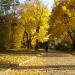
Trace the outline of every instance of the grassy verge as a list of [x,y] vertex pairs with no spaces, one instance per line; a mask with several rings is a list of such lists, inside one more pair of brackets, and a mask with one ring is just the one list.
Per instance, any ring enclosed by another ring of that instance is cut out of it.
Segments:
[[0,74],[6,70],[8,69],[10,64],[18,64],[22,63],[22,62],[27,60],[35,56],[34,54],[13,54],[9,53],[11,54],[0,54]]

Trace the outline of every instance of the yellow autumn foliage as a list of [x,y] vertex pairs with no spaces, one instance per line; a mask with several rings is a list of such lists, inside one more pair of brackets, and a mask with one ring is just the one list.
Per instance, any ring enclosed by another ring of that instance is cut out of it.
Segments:
[[74,41],[75,39],[74,40],[75,36],[75,0],[65,0],[67,1],[64,0],[63,2],[58,4],[58,6],[54,7],[52,12],[50,21],[52,22],[50,22],[51,28],[51,35],[54,37],[61,38],[62,40],[62,41],[66,42],[71,45]]
[[[25,30],[28,34],[29,36],[31,33],[32,38],[31,36],[32,42],[33,46],[36,42],[37,37],[38,39],[38,40],[42,42],[46,40],[44,39],[48,37],[46,36],[49,34],[47,34],[49,26],[48,22],[49,20],[50,13],[47,7],[41,3],[40,4],[32,2],[31,3],[27,3],[23,6],[24,10],[23,9],[22,17],[18,20],[19,24],[20,22],[22,26],[23,24],[23,26],[25,29]],[[40,26],[39,33],[39,35],[36,31],[36,30],[38,26]]]

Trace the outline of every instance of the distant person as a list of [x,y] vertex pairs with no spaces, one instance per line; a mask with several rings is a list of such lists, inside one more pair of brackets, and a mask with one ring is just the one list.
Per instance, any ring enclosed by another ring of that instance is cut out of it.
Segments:
[[48,52],[48,42],[45,42],[44,47],[45,51]]

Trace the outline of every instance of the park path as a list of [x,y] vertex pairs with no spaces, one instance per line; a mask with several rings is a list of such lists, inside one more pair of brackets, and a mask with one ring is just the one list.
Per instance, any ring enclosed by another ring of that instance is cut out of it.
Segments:
[[24,63],[24,60],[23,63],[22,62],[20,66],[17,70],[17,68],[11,69],[12,70],[7,73],[9,74],[3,74],[6,75],[75,75],[75,56],[71,54],[57,51],[53,50],[50,50],[49,53],[41,53],[36,55],[36,58],[34,55],[35,58],[34,59],[29,61],[30,62]]

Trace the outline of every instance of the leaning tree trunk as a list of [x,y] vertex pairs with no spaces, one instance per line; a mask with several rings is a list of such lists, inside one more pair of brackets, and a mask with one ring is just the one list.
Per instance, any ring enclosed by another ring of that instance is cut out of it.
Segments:
[[72,46],[71,47],[72,50],[75,50],[75,41],[72,36],[70,31],[68,30],[67,29],[70,39],[71,37],[72,42]]
[[73,41],[72,46],[72,50],[75,50],[75,41]]
[[27,48],[32,48],[31,41],[31,34],[30,34],[28,39],[28,34],[25,30],[24,33],[23,41],[25,37],[26,34],[26,40]]
[[[74,40],[68,27],[68,25],[66,28],[69,36],[72,41],[72,44],[71,49],[74,50],[75,50],[75,40]],[[69,16],[66,14],[64,14],[63,17],[64,20],[63,21],[66,26],[70,20],[69,21]]]

